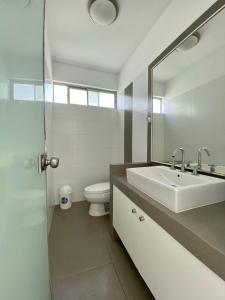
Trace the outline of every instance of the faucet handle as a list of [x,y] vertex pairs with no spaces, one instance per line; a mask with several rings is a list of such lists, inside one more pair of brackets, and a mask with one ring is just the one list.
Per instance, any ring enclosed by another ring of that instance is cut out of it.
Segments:
[[195,165],[193,168],[193,170],[192,174],[196,176],[197,174],[198,176],[198,168],[199,170],[198,165]]
[[177,169],[175,167],[175,156],[173,153],[172,158],[172,163],[170,168],[173,170]]
[[186,163],[186,167],[189,167],[187,168],[191,167],[191,163],[194,163],[191,161],[187,161]]
[[216,165],[212,163],[213,164],[208,164],[208,165],[210,168],[210,172],[213,173],[216,171],[215,167],[216,169]]

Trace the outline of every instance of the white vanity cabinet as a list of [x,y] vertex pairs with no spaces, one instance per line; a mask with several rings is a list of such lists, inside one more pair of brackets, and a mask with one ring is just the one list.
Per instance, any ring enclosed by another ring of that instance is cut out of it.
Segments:
[[113,225],[123,243],[137,268],[151,291],[157,300],[225,300],[225,281],[223,280],[207,267],[171,236],[136,205],[124,194],[120,190],[114,186],[113,189]]

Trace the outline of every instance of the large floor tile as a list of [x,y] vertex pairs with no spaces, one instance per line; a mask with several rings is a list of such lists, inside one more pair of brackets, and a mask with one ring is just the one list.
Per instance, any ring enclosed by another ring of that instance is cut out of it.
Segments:
[[111,260],[103,240],[102,238],[96,238],[91,241],[86,242],[78,238],[74,241],[69,242],[68,245],[64,244],[58,245],[58,247],[50,250],[50,264],[51,274],[53,278],[63,277],[69,274],[79,273],[110,263]]
[[54,297],[55,300],[126,300],[125,296],[119,282],[113,267],[112,265],[108,265],[91,271],[68,277],[62,280],[59,280],[53,285]]
[[51,275],[53,279],[60,277],[61,278],[70,274],[78,273],[82,272],[105,265],[111,262],[111,259],[103,237],[106,220],[108,222],[105,218],[100,218],[96,219],[92,217],[88,216],[88,208],[85,203],[78,203],[73,205],[72,209],[67,211],[62,211],[57,208],[55,212],[52,226],[52,230],[49,239],[49,251]]
[[128,300],[154,300],[154,298],[146,285],[137,270],[129,257],[127,255],[127,259],[114,262],[114,267],[118,276],[124,291]]

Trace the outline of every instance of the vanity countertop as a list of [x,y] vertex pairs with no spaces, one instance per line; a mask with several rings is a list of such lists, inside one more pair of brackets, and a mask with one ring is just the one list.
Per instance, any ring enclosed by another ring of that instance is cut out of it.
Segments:
[[179,213],[174,213],[142,192],[130,185],[127,181],[125,171],[126,168],[123,165],[123,170],[118,172],[120,166],[111,166],[111,183],[118,188],[148,215],[189,251],[225,281],[225,202],[210,205],[202,207]]

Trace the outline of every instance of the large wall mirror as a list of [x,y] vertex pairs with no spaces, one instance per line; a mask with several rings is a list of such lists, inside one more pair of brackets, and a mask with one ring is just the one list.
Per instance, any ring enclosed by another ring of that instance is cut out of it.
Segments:
[[[196,164],[200,153],[202,171],[214,173],[225,174],[225,9],[222,9],[198,27],[193,29],[185,39],[180,41],[173,49],[169,49],[165,56],[160,58],[158,62],[151,69],[153,89],[152,140],[151,160],[159,162],[170,163],[172,159],[172,154],[176,148],[182,147],[185,151],[185,158],[188,167],[193,168]],[[178,152],[176,156],[177,165],[179,166],[181,157]]]

